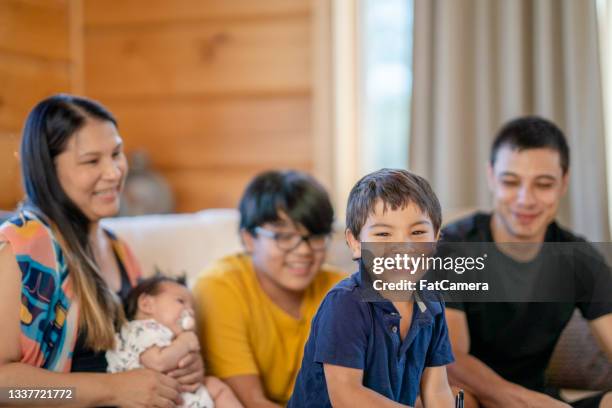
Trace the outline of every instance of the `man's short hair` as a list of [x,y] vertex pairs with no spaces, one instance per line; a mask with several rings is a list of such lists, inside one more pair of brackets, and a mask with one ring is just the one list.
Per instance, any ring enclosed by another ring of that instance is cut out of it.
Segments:
[[255,235],[255,228],[269,222],[276,222],[280,220],[279,212],[283,212],[294,222],[302,225],[312,234],[321,235],[331,233],[334,217],[333,208],[326,190],[314,178],[307,174],[299,171],[289,170],[285,171],[270,171],[259,174],[248,185],[240,201],[239,207],[240,215],[240,228]]
[[553,122],[537,116],[527,116],[518,118],[506,123],[499,131],[492,145],[490,156],[490,165],[494,166],[497,154],[500,148],[507,146],[514,150],[520,151],[529,149],[548,148],[558,152],[560,156],[560,160],[563,174],[567,173],[569,168],[570,160],[569,146],[563,133]]
[[374,212],[378,199],[383,203],[385,212],[388,208],[394,210],[404,208],[411,203],[418,205],[419,209],[428,215],[432,223],[436,235],[441,227],[442,219],[441,208],[438,198],[429,184],[424,178],[405,170],[384,168],[369,174],[360,179],[351,190],[348,200],[346,218],[346,226],[357,239],[367,220],[368,216]]

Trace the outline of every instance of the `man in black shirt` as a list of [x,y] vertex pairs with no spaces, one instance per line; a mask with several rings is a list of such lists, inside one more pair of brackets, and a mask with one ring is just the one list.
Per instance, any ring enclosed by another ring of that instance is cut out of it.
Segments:
[[[577,307],[589,322],[592,331],[612,362],[612,287],[603,289],[610,292],[610,302],[539,303],[535,302],[512,303],[506,302],[486,303],[464,302],[448,304],[447,315],[450,337],[457,363],[449,366],[450,381],[462,387],[484,407],[569,407],[565,403],[548,395],[559,396],[546,387],[544,373],[554,348],[563,329]],[[560,200],[568,188],[569,149],[561,131],[549,121],[536,117],[525,117],[510,122],[501,129],[492,147],[488,174],[490,188],[493,194],[494,208],[491,214],[477,213],[447,226],[442,233],[442,240],[464,242],[526,243],[561,242],[584,242],[584,240],[557,225],[555,220]],[[573,403],[573,407],[612,407],[612,392]],[[508,263],[513,263],[512,257],[508,257]]]

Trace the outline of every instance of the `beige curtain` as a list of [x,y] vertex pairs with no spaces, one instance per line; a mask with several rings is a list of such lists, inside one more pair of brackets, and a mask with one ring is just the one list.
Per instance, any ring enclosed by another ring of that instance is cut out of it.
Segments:
[[431,181],[448,214],[467,208],[490,208],[490,199],[486,182],[486,166],[490,145],[495,133],[503,122],[519,115],[537,114],[552,120],[564,130],[571,146],[570,192],[562,205],[560,217],[562,223],[594,241],[608,241],[609,235],[605,171],[605,156],[601,85],[598,50],[595,0],[415,0],[414,69],[412,127],[411,131],[410,168]]

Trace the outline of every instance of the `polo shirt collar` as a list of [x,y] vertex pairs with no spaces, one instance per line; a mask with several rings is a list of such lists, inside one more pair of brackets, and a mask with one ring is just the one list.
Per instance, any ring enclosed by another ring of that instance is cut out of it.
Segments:
[[[363,285],[362,278],[362,271],[365,271],[365,267],[361,258],[358,260],[359,270],[352,275],[357,289],[360,294],[363,301],[371,303],[373,307],[380,308],[389,313],[397,313],[397,310],[391,301],[385,298],[372,288]],[[440,302],[432,300],[441,297],[434,292],[430,291],[416,291],[415,298],[415,305],[418,309],[417,319],[433,320],[436,315],[442,313],[442,307]]]

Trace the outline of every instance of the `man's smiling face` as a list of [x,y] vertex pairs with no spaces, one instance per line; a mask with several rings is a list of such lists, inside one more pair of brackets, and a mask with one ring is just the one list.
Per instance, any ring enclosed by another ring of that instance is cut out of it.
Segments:
[[493,229],[497,241],[499,237],[506,241],[539,242],[543,241],[547,227],[554,219],[557,213],[560,201],[567,190],[568,174],[563,172],[559,151],[549,148],[538,148],[519,150],[507,145],[501,147],[497,152],[494,165],[489,167],[489,186],[493,195],[494,207]]

